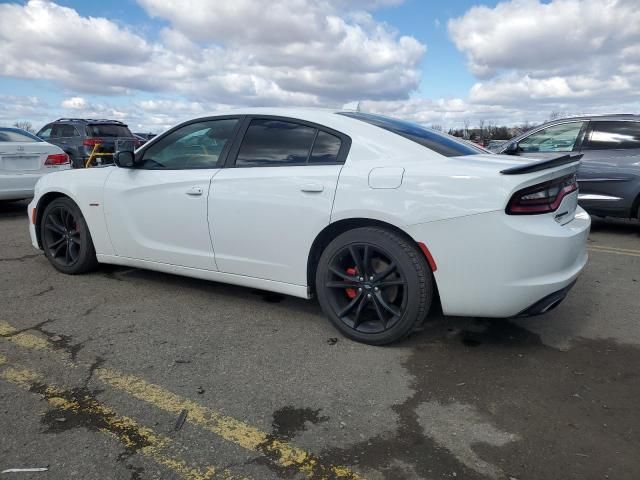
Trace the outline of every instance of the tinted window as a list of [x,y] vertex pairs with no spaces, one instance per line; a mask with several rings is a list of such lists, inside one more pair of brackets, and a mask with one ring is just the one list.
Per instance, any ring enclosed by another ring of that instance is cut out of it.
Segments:
[[61,136],[62,128],[65,125],[59,124],[53,124],[52,127],[51,133],[51,137],[59,137]]
[[219,159],[225,146],[231,139],[238,119],[221,119],[194,123],[180,128],[170,133],[157,141],[143,152],[142,168],[151,169],[182,169],[217,168]]
[[588,143],[585,148],[588,149],[623,149],[640,148],[640,122],[620,121],[596,121],[592,123],[592,132]]
[[88,125],[87,128],[88,135],[94,137],[133,137],[127,126],[123,125],[113,124],[97,124],[95,125]]
[[309,163],[336,163],[341,144],[341,140],[336,136],[323,131],[319,131],[314,142],[311,154],[309,158]]
[[59,126],[59,132],[58,136],[63,137],[67,137],[78,136],[78,134],[75,129],[73,125],[67,124],[63,124]]
[[235,165],[239,167],[256,166],[273,166],[299,164],[303,164],[307,162],[315,135],[317,129],[295,123],[277,120],[259,119],[253,119],[249,125],[242,142]]
[[392,132],[415,142],[440,154],[448,157],[469,155],[487,153],[487,152],[470,144],[457,139],[455,137],[423,127],[415,123],[372,114],[357,112],[340,112],[340,114],[366,122]]
[[585,122],[571,122],[550,126],[539,130],[518,142],[519,151],[524,153],[531,152],[568,152],[572,151],[583,126]]
[[41,140],[37,137],[27,132],[18,129],[6,128],[2,128],[0,131],[0,142],[40,142]]

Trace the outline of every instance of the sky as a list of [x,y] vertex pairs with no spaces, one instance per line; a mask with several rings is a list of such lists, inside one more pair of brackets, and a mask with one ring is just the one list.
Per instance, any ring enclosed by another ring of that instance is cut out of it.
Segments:
[[61,116],[120,119],[136,131],[158,133],[183,120],[244,106],[294,106],[339,108],[346,103],[359,102],[361,109],[448,128],[485,124],[510,125],[544,121],[554,112],[569,115],[589,113],[640,113],[640,11],[637,0],[446,0],[114,0],[0,1],[0,126],[27,119],[37,128]]

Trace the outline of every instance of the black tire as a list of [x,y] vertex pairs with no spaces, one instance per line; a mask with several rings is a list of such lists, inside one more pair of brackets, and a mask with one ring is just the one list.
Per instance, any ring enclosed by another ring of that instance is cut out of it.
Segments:
[[400,340],[422,325],[427,315],[433,299],[433,276],[424,256],[413,242],[398,234],[378,227],[366,227],[350,230],[340,235],[327,246],[320,257],[316,275],[316,291],[320,305],[335,327],[345,336],[359,342],[374,345],[381,345]]
[[84,163],[83,159],[71,154],[72,153],[67,152],[69,156],[71,164],[71,167],[75,169],[80,168],[84,168]]
[[40,222],[40,234],[41,244],[46,257],[55,268],[61,272],[72,275],[86,273],[96,268],[98,264],[92,239],[86,222],[78,206],[69,197],[58,197],[48,204],[43,213]]

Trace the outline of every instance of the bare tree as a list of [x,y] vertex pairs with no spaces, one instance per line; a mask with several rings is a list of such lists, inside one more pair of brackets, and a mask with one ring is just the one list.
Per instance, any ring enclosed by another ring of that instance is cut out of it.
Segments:
[[33,134],[35,134],[35,130],[32,125],[31,122],[27,121],[16,121],[13,126],[20,129],[24,130]]
[[479,120],[479,136],[482,141],[484,138],[484,127],[486,122],[484,119],[480,119],[482,120]]
[[560,111],[552,111],[550,114],[549,119],[550,121],[565,117],[568,115],[564,112]]
[[431,129],[442,132],[443,130],[443,126],[440,124],[432,124],[430,127]]
[[469,119],[464,119],[463,121],[464,131],[463,129],[465,139],[469,139],[469,129],[470,123]]

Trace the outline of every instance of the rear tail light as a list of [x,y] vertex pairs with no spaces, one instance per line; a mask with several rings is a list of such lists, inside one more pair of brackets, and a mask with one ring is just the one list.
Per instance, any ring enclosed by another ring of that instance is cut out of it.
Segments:
[[58,154],[49,154],[44,164],[46,166],[55,166],[66,165],[70,163],[69,156],[65,153]]
[[556,211],[565,196],[579,189],[575,174],[573,174],[520,190],[513,195],[506,208],[506,213],[511,215],[540,214]]
[[92,147],[96,145],[100,145],[101,144],[101,140],[97,138],[85,138],[83,141],[83,145]]

